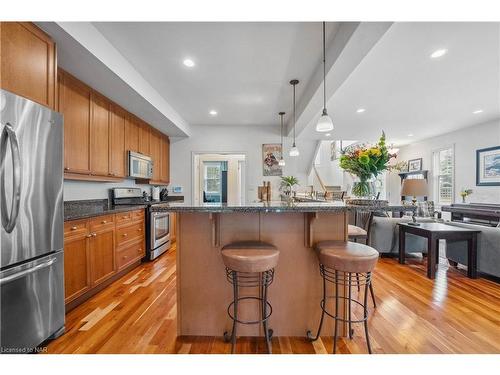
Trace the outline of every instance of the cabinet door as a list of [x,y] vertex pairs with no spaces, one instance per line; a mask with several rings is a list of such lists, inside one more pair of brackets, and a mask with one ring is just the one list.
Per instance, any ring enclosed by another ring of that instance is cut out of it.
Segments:
[[24,22],[0,22],[0,79],[1,88],[22,96],[55,110],[56,98],[56,66],[55,45],[51,38],[32,23]]
[[91,174],[95,175],[102,176],[109,176],[109,121],[110,117],[109,108],[109,102],[103,97],[93,92],[92,95],[92,115],[90,133],[91,137],[90,148]]
[[92,233],[92,237],[90,237],[90,254],[91,276],[91,281],[93,286],[102,282],[114,274],[115,270],[114,247],[114,229],[110,229],[105,231]]
[[90,127],[91,95],[91,89],[64,71],[60,70],[59,79],[59,109],[64,117],[64,172],[90,174]]
[[139,152],[139,126],[137,122],[133,117],[129,115],[126,119],[125,124],[125,150],[128,151]]
[[110,135],[109,143],[110,155],[110,172],[112,177],[126,177],[126,161],[125,138],[125,115],[124,111],[114,105],[111,112]]
[[68,303],[89,290],[91,283],[91,279],[89,263],[89,240],[86,234],[74,237],[70,239],[65,239],[64,246],[64,273],[65,295],[65,303]]
[[161,162],[161,134],[155,130],[151,128],[150,135],[150,155],[153,161],[153,174],[152,181],[158,182],[160,180]]
[[169,139],[167,136],[163,136],[161,140],[161,161],[160,180],[165,183],[169,183],[170,161],[170,146]]
[[140,120],[139,127],[139,152],[145,155],[150,155],[150,129],[149,125],[141,121]]

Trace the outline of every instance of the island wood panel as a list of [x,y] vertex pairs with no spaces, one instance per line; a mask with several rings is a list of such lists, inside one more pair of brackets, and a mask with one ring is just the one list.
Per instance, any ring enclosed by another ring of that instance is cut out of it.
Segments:
[[[308,329],[315,330],[319,322],[320,312],[319,304],[322,293],[322,282],[319,273],[318,261],[313,249],[305,245],[306,213],[231,213],[217,214],[178,212],[177,230],[178,314],[178,335],[216,336],[231,328],[232,322],[227,315],[227,306],[232,300],[232,285],[226,280],[225,269],[220,252],[224,245],[234,241],[249,240],[262,240],[275,245],[280,251],[280,260],[276,270],[274,283],[269,287],[269,299],[273,307],[273,314],[270,319],[270,324],[276,335],[295,336],[304,336]],[[313,232],[316,237],[323,239],[328,228],[328,240],[346,240],[346,213],[322,213],[316,216]],[[258,325],[240,325],[237,334],[248,336],[262,335],[262,328]],[[258,312],[256,306],[242,302],[240,312],[241,319],[245,319]],[[331,321],[325,321],[324,331],[332,330],[333,326]],[[346,335],[345,326],[338,333]],[[219,238],[213,241],[214,233]]]
[[56,109],[57,87],[56,70],[57,72],[56,51],[55,44],[49,36],[31,22],[0,22],[0,87],[11,92],[19,95],[52,109]]

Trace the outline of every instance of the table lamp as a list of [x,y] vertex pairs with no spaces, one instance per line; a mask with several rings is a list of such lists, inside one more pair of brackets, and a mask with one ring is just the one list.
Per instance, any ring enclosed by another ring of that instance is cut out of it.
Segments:
[[[401,195],[404,196],[412,196],[412,205],[415,206],[418,196],[427,196],[428,192],[427,180],[423,179],[404,179],[402,184]],[[409,225],[419,226],[420,225],[416,220],[416,210],[413,210],[412,221]]]

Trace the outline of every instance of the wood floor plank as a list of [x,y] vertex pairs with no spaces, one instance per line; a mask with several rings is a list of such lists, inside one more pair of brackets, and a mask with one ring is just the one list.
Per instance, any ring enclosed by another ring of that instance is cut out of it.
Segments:
[[[373,278],[377,304],[375,309],[369,301],[369,331],[372,349],[376,353],[500,353],[500,285],[487,279],[469,279],[462,270],[451,268],[444,264],[439,265],[435,281],[426,277],[426,258],[409,258],[406,265],[400,265],[395,259],[383,258],[378,262]],[[66,334],[48,344],[48,353],[196,353],[229,354],[231,346],[220,337],[177,337],[176,262],[175,248],[153,262],[144,263],[66,315]],[[305,337],[272,337],[273,354],[313,353],[323,354],[332,352],[333,342],[330,332],[322,332],[320,340],[309,342]],[[362,323],[355,327],[353,339],[339,338],[337,344],[338,353],[367,353],[367,347]],[[267,348],[263,337],[238,337],[237,353],[266,353]],[[362,315],[362,309],[353,307],[353,316],[359,319]],[[355,290],[352,295],[361,300],[364,295]]]

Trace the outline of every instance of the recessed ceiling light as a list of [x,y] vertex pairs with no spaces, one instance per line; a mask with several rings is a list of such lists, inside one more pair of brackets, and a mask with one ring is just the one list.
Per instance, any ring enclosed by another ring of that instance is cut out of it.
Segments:
[[325,134],[326,137],[330,137],[331,135],[331,133],[329,133]]
[[472,112],[474,114],[478,114],[483,112],[483,110],[481,109],[479,109]]
[[411,133],[407,135],[409,136],[407,137],[413,137],[413,134]]
[[195,66],[195,62],[192,60],[188,58],[183,61],[183,64],[188,67],[193,67]]
[[358,113],[362,113],[366,111],[365,110],[364,108],[360,108],[359,109],[358,108],[356,112]]
[[218,112],[214,110],[210,110],[209,114],[213,116],[215,116],[219,113]]
[[447,49],[439,49],[435,51],[429,56],[434,59],[437,58],[444,56],[447,52]]

